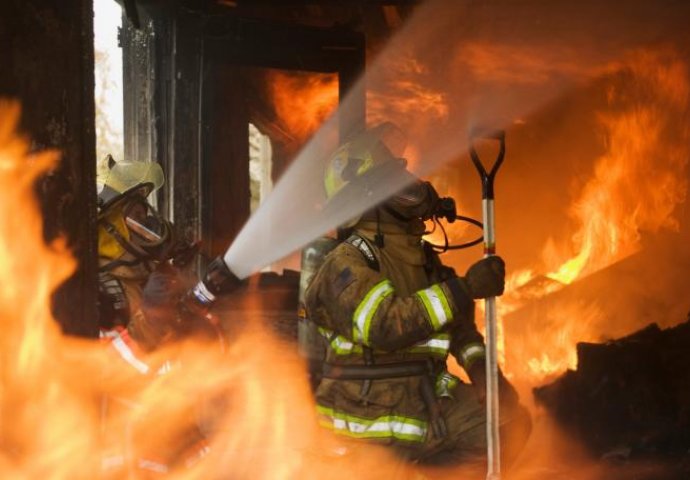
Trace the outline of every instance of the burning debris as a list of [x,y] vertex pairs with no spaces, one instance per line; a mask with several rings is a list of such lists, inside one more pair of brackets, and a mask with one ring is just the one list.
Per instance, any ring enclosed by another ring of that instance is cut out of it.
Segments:
[[535,400],[547,409],[559,422],[580,439],[598,458],[618,462],[641,460],[662,463],[668,467],[668,478],[687,478],[690,473],[690,351],[690,316],[686,322],[668,329],[660,329],[655,323],[621,339],[600,343],[577,343],[578,370],[569,370],[554,383],[534,389]]

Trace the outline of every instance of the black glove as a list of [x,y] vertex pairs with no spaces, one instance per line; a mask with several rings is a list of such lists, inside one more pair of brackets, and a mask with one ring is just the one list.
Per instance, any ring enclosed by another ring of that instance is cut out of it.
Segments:
[[464,277],[472,297],[476,299],[487,298],[501,295],[504,291],[505,283],[505,264],[502,258],[497,256],[489,256],[473,264],[467,271]]
[[144,307],[151,308],[155,308],[170,309],[175,307],[179,298],[182,293],[182,283],[178,272],[173,268],[166,264],[162,264],[159,268],[153,271],[150,275],[142,291],[142,302]]

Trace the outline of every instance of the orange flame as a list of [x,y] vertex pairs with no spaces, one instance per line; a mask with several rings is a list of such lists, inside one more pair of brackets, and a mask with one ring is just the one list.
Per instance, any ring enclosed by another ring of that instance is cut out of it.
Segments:
[[[516,273],[508,281],[510,287],[500,303],[503,316],[525,305],[527,301],[541,298],[629,256],[640,249],[641,232],[656,232],[662,229],[677,229],[679,224],[673,210],[686,199],[687,182],[680,173],[686,168],[689,154],[685,140],[671,137],[667,132],[673,131],[674,118],[687,107],[690,88],[685,65],[677,59],[661,53],[642,52],[625,64],[617,65],[614,69],[630,76],[627,89],[609,89],[610,111],[599,113],[598,117],[608,150],[596,160],[591,178],[582,187],[578,198],[573,201],[570,213],[579,225],[570,246],[557,246],[553,239],[547,243],[543,254],[549,273],[539,278],[535,269]],[[600,323],[602,315],[595,306],[580,303],[554,304],[549,311],[538,311],[542,317],[539,329],[523,339],[526,344],[512,343],[510,349],[518,349],[512,356],[516,363],[510,369],[520,369],[519,364],[527,365],[526,377],[537,380],[576,366],[575,344],[579,341],[596,341],[604,332]]]
[[459,48],[454,58],[454,62],[471,72],[473,76],[483,81],[509,84],[514,86],[519,85],[535,85],[542,86],[559,76],[575,78],[594,73],[584,71],[582,63],[573,62],[574,52],[563,46],[559,47],[552,45],[538,45],[498,44],[481,41],[463,43]]
[[320,127],[323,123],[337,108],[339,92],[337,76],[333,74],[310,73],[304,72],[285,72],[273,70],[269,72],[268,81],[271,97],[275,105],[276,114],[287,130],[298,142],[303,142]]
[[[391,120],[399,124],[411,139],[419,135],[419,129],[448,118],[449,110],[447,94],[431,86],[429,79],[432,74],[426,65],[406,54],[398,58],[386,59],[388,63],[382,70],[386,72],[386,79],[381,82],[372,82],[378,85],[376,89],[368,89],[366,93],[367,109],[367,124],[375,124]],[[408,168],[415,173],[420,160],[420,154],[416,145],[410,141],[403,155],[408,160]]]
[[415,59],[407,56],[389,60],[390,65],[385,68],[389,78],[385,83],[386,91],[376,90],[367,90],[367,122],[373,124],[398,119],[414,118],[418,121],[422,118],[430,120],[439,120],[448,118],[449,111],[447,96],[444,92],[433,89],[426,80],[430,73],[427,66]]
[[[93,389],[80,383],[80,379],[92,375],[91,365],[80,366],[71,355],[68,348],[79,342],[63,340],[50,312],[50,293],[73,272],[75,264],[67,253],[64,238],[45,246],[42,240],[42,226],[32,186],[38,177],[54,166],[58,158],[57,152],[29,153],[28,143],[14,134],[18,122],[19,108],[17,104],[0,102],[0,190],[3,196],[0,206],[3,210],[0,241],[0,307],[3,323],[3,334],[0,343],[0,379],[0,436],[3,446],[0,456],[0,470],[5,478],[89,478],[87,471],[94,471],[94,457],[89,455],[98,436],[95,421],[97,410],[87,399]],[[69,461],[57,462],[64,457],[69,457]],[[27,260],[28,251],[33,258]]]
[[[374,447],[357,452],[317,427],[314,403],[302,359],[298,357],[295,345],[284,345],[262,328],[259,320],[241,312],[225,312],[229,322],[248,324],[243,334],[224,352],[205,342],[188,341],[166,347],[139,358],[155,373],[143,374],[130,368],[107,343],[63,337],[50,312],[50,293],[73,271],[75,264],[61,239],[47,246],[42,242],[41,221],[32,187],[37,177],[56,164],[57,152],[29,154],[28,143],[14,134],[19,112],[17,104],[0,104],[0,208],[4,209],[0,226],[0,306],[4,329],[0,345],[0,475],[4,478],[152,478],[203,479],[229,475],[236,479],[349,478],[382,478],[392,471],[404,472],[408,467]],[[205,438],[208,449],[199,450],[197,455],[185,456],[185,446],[198,439]]]

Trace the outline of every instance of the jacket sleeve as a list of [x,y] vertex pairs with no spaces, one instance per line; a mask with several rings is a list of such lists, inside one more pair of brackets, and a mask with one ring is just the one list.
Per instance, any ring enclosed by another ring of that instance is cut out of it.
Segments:
[[463,303],[459,309],[460,313],[452,324],[447,328],[451,336],[450,352],[465,370],[473,381],[473,372],[484,370],[485,350],[483,337],[476,328],[474,302],[471,298],[465,277],[457,277],[454,269],[443,264],[436,252],[427,247],[427,254],[433,266],[434,277],[439,280],[444,280],[459,303]]
[[449,288],[443,281],[405,297],[397,295],[392,283],[380,273],[370,268],[358,250],[348,244],[342,244],[327,257],[304,294],[308,317],[318,325],[330,329],[356,343],[387,351],[396,350],[426,339],[431,333],[445,329],[460,313],[454,302]]
[[[472,380],[472,366],[484,365],[485,355],[485,350],[484,339],[480,332],[477,330],[475,322],[474,308],[465,311],[456,322],[449,326],[449,331],[451,335],[450,352],[469,375]],[[463,281],[462,277],[459,277],[459,284]]]

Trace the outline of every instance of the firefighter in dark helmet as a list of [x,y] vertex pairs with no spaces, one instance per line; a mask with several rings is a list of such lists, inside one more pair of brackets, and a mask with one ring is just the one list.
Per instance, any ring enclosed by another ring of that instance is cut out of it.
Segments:
[[[345,437],[389,445],[409,460],[431,463],[481,458],[486,450],[485,349],[482,335],[476,329],[474,318],[474,300],[503,294],[504,287],[504,261],[496,256],[483,259],[471,266],[464,276],[457,276],[452,268],[443,265],[438,256],[423,239],[426,220],[441,216],[448,203],[440,198],[430,183],[421,181],[405,170],[405,161],[392,153],[400,148],[401,132],[393,124],[385,123],[369,130],[338,148],[326,167],[325,186],[329,200],[334,200],[349,189],[367,190],[381,184],[381,172],[392,171],[409,176],[408,187],[350,223],[350,235],[328,254],[306,290],[305,303],[309,319],[317,324],[328,345],[320,383],[316,390],[317,407],[322,425]],[[516,391],[501,374],[500,385],[502,439],[507,440],[503,450],[503,461],[509,462],[523,445],[531,429],[529,414],[519,403]],[[471,380],[471,384],[465,384],[446,370],[446,359],[452,354]]]

